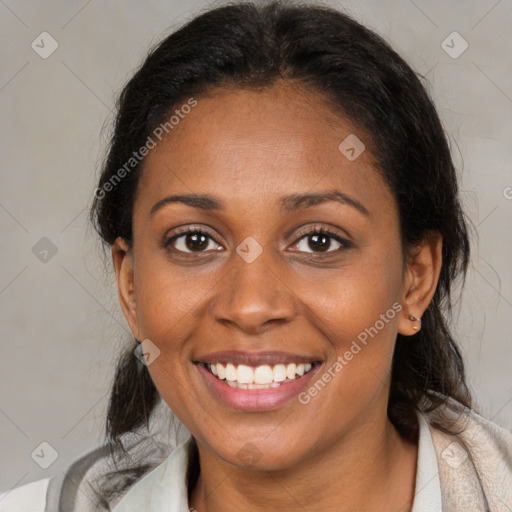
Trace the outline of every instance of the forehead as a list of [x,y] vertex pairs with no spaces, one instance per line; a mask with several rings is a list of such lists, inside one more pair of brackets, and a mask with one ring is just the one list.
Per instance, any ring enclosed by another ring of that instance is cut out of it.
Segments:
[[212,94],[196,98],[197,105],[179,119],[145,159],[137,196],[142,201],[157,201],[169,193],[206,193],[223,198],[252,204],[271,201],[286,194],[337,188],[348,194],[381,204],[392,201],[391,194],[377,169],[369,137],[355,122],[334,112],[331,104],[319,94],[296,87],[281,84],[261,90],[243,89],[216,91]]

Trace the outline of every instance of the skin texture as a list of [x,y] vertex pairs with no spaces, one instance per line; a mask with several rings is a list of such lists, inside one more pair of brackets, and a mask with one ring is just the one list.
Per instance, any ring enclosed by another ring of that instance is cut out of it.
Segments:
[[[398,211],[393,196],[373,164],[369,137],[353,121],[335,115],[324,98],[282,82],[263,90],[228,90],[197,99],[198,104],[146,158],[134,205],[132,247],[119,238],[112,249],[121,306],[136,339],[149,339],[160,349],[160,356],[147,367],[163,399],[197,439],[202,473],[188,503],[200,512],[213,511],[409,511],[414,497],[417,445],[403,441],[386,416],[391,364],[397,331],[409,337],[417,332],[408,314],[421,317],[435,292],[441,264],[441,238],[433,235],[403,255],[400,239]],[[322,361],[319,376],[335,364],[361,332],[374,324],[395,303],[403,307],[307,406],[294,399],[270,411],[249,412],[233,409],[219,402],[206,386],[194,362],[206,353],[227,350],[292,352]],[[368,216],[351,206],[332,201],[288,213],[280,212],[278,199],[289,194],[310,193],[337,189],[365,205]],[[211,194],[226,204],[224,211],[206,211],[179,203],[169,203],[150,215],[151,207],[170,194]],[[185,246],[186,235],[166,247],[164,242],[185,226],[196,226],[213,237],[200,253]],[[319,251],[300,230],[316,226],[328,228],[351,244],[345,247],[332,238],[328,252]],[[337,147],[350,134],[356,134],[368,147],[355,161],[349,161]],[[235,250],[250,235],[264,250],[250,265]],[[250,441],[259,455],[252,464],[241,459],[239,452]]]

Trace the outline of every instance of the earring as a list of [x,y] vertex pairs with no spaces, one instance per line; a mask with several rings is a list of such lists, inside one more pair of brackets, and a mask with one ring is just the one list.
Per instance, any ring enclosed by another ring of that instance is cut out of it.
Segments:
[[414,316],[410,315],[409,314],[409,319],[414,322],[419,322],[419,325],[413,326],[413,329],[418,330],[422,329],[421,328],[421,318],[418,318]]

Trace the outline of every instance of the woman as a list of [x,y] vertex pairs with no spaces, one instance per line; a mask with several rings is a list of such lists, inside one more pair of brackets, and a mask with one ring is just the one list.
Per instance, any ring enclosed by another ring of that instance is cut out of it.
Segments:
[[[87,503],[78,506],[78,491],[53,491],[62,510],[167,511],[297,510],[348,511],[512,511],[512,434],[473,411],[462,358],[448,325],[453,283],[465,275],[469,257],[468,227],[459,203],[457,179],[444,132],[431,100],[413,71],[381,38],[342,13],[327,8],[273,3],[262,6],[237,4],[207,11],[163,41],[123,89],[110,150],[96,191],[91,217],[103,241],[111,247],[120,303],[136,342],[119,362],[107,418],[108,451],[95,458],[95,479],[80,469],[78,490],[90,495]],[[191,433],[177,448],[150,454],[150,436],[128,447],[129,433],[141,432],[162,405],[172,411]]]

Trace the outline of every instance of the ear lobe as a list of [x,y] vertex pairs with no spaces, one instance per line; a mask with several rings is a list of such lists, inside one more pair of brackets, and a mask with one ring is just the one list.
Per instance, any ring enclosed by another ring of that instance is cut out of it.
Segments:
[[134,287],[134,277],[133,254],[132,250],[128,243],[119,236],[112,246],[112,255],[114,267],[116,273],[118,296],[121,308],[126,319],[135,338],[140,340],[136,309],[136,299]]
[[409,255],[404,283],[402,302],[403,306],[398,323],[398,332],[403,335],[410,336],[417,333],[421,327],[421,322],[419,321],[433,298],[438,282],[442,264],[442,236],[437,232],[429,232],[420,244],[415,246]]

